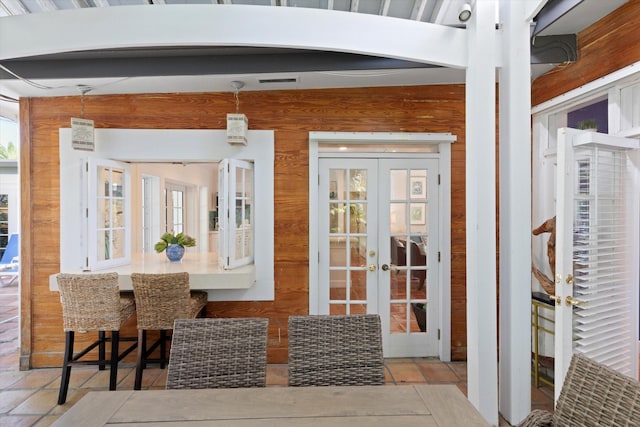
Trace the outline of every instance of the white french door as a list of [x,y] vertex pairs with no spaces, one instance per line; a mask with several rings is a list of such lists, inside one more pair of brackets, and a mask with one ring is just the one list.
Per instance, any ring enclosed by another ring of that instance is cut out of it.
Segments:
[[438,160],[430,159],[322,158],[319,162],[319,290],[319,312],[326,314],[353,314],[376,313],[382,317],[384,357],[421,357],[438,355],[438,291]]
[[[637,170],[631,158],[637,155],[639,141],[564,128],[558,134],[556,223],[555,332],[555,384],[562,384],[573,353],[578,352],[637,379],[638,359],[638,203]],[[557,386],[555,390],[557,400],[561,387]]]

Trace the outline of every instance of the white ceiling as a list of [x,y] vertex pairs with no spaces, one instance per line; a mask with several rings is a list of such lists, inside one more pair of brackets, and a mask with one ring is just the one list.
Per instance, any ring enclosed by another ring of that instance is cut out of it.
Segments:
[[[217,74],[186,76],[163,76],[111,77],[62,79],[58,78],[31,78],[27,81],[11,78],[0,79],[0,115],[8,102],[2,100],[2,95],[10,98],[73,95],[79,95],[83,87],[90,88],[89,94],[193,92],[232,91],[231,81],[237,80],[245,82],[244,90],[301,89],[460,83],[464,81],[464,70],[439,68],[340,69],[335,67],[331,70],[290,72]],[[92,8],[123,7],[142,4],[152,7],[159,4],[212,3],[212,7],[222,4],[262,5],[266,7],[294,7],[324,9],[355,13],[371,14],[458,27],[464,27],[456,15],[465,0],[0,0],[0,26],[4,16],[44,13],[59,13],[55,10],[74,8]],[[620,6],[628,0],[548,0],[546,8],[551,4],[575,6],[562,17],[545,29],[540,35],[575,34]],[[532,66],[532,76],[536,77],[551,68],[553,64]],[[266,79],[284,79],[290,81],[275,83],[259,83]],[[54,89],[42,90],[38,85]],[[0,66],[9,63],[0,60]]]

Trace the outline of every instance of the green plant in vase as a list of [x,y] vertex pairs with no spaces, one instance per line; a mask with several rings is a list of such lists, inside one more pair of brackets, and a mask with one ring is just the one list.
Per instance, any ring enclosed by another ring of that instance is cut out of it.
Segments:
[[169,232],[163,234],[158,242],[154,246],[155,251],[159,253],[166,251],[167,258],[171,261],[180,261],[184,255],[185,247],[194,247],[196,244],[196,239],[183,233],[174,234]]

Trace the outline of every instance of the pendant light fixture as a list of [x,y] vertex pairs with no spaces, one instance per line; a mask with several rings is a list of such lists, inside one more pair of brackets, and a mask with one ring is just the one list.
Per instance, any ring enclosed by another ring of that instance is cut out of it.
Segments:
[[236,108],[236,112],[227,114],[227,142],[232,145],[247,145],[248,121],[247,117],[243,114],[239,114],[239,90],[244,87],[244,82],[240,81],[232,81],[231,85],[234,89],[234,95]]
[[81,107],[80,118],[71,118],[72,140],[72,147],[77,150],[94,151],[95,147],[94,134],[94,120],[84,119],[84,95],[94,88],[86,85],[77,85],[78,88],[81,94]]

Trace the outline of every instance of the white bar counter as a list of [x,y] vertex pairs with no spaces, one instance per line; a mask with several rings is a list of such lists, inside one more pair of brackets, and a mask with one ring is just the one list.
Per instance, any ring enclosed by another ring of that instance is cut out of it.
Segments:
[[[230,270],[225,270],[219,267],[215,253],[186,252],[181,262],[170,262],[164,253],[141,253],[132,255],[131,264],[98,271],[86,272],[79,269],[75,271],[64,271],[64,273],[83,274],[114,272],[119,273],[119,284],[120,290],[132,290],[131,273],[160,273],[189,272],[190,288],[201,290],[228,289],[249,289],[256,283],[255,265],[251,265]],[[58,292],[57,274],[50,275],[50,290]]]

